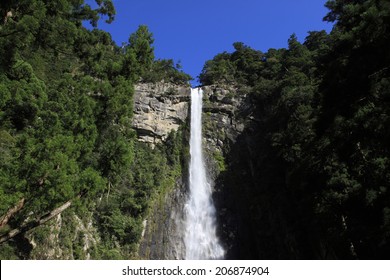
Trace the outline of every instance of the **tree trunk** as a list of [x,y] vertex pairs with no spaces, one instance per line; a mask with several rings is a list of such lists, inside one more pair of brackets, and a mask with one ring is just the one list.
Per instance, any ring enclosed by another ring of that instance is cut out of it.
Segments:
[[[26,223],[17,228],[12,230],[5,234],[1,236],[0,237],[0,244],[5,242],[19,234],[24,233],[47,222],[65,210],[70,207],[74,199],[68,201],[59,207],[54,209],[50,212],[32,221]],[[79,198],[83,195],[79,194],[76,198]]]
[[22,198],[15,206],[9,209],[5,215],[0,218],[0,229],[6,225],[7,225],[9,220],[18,212],[23,208],[25,202],[25,198]]

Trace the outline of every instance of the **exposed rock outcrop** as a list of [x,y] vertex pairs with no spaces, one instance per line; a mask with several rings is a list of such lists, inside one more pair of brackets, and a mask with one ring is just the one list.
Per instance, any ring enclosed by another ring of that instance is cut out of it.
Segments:
[[176,186],[160,197],[158,201],[155,202],[148,217],[144,222],[144,230],[142,235],[142,239],[139,250],[139,254],[142,259],[149,259],[153,260],[164,259],[172,260],[177,259],[184,259],[184,248],[183,235],[182,235],[184,228],[184,214],[183,207],[187,199],[186,192],[186,187],[180,178],[176,183]]
[[143,142],[150,143],[152,146],[165,140],[170,132],[173,130],[177,131],[180,125],[184,123],[188,115],[189,104],[190,100],[190,86],[186,86],[160,82],[161,83],[150,83],[138,84],[135,86],[134,101],[134,115],[132,125],[137,132],[139,141]]
[[[229,153],[230,148],[236,141],[237,137],[243,132],[247,125],[253,121],[251,114],[253,108],[247,94],[243,89],[239,89],[233,86],[225,85],[212,85],[202,87],[204,93],[203,104],[203,136],[205,143],[205,157],[209,175],[214,183],[220,172],[224,171],[225,167],[225,155]],[[215,192],[222,191],[216,187]]]
[[[161,83],[150,83],[138,84],[135,86],[134,101],[134,113],[132,126],[136,130],[139,141],[147,143],[152,146],[165,141],[172,130],[177,131],[187,120],[189,113],[191,94],[190,86],[180,85],[169,83],[159,82]],[[182,224],[184,220],[183,206],[185,205],[186,197],[185,173],[181,178],[177,178],[176,185],[168,188],[155,199],[147,217],[143,223],[143,232],[138,252],[140,259],[183,259],[182,253],[184,252],[182,238]]]
[[31,245],[30,259],[38,259],[42,260],[51,259],[60,259],[64,260],[81,259],[92,259],[91,252],[93,252],[100,241],[96,228],[93,226],[92,217],[84,217],[83,220],[75,214],[70,214],[66,213],[65,215],[61,214],[57,215],[53,220],[46,225],[44,225],[37,229],[26,234],[26,239]]
[[204,137],[207,142],[206,148],[208,149],[222,152],[223,147],[228,144],[235,141],[238,135],[244,130],[246,122],[251,121],[250,115],[251,107],[250,103],[246,102],[247,95],[244,93],[240,93],[238,89],[232,86],[222,86],[213,85],[202,87],[204,93],[203,116],[203,121]]

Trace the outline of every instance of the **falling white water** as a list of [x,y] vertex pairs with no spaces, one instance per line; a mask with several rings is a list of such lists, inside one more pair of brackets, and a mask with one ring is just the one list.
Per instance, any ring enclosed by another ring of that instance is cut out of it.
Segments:
[[212,193],[210,184],[207,180],[203,156],[202,147],[202,99],[203,93],[201,88],[191,89],[191,125],[190,148],[190,156],[189,177],[190,189],[189,200],[185,206],[186,210],[186,224],[184,241],[186,250],[185,258],[190,260],[203,259],[222,259],[224,256],[224,251],[216,234],[216,227],[215,208],[211,197]]

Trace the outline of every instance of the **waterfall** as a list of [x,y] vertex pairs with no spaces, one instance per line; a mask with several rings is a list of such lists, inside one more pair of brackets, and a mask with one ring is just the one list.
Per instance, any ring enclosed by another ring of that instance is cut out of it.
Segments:
[[185,259],[222,259],[224,256],[224,251],[216,235],[216,227],[215,208],[212,199],[212,193],[210,183],[207,178],[206,174],[202,148],[202,103],[203,91],[199,88],[191,89],[191,125],[190,148],[189,183],[189,198],[185,206],[186,213],[185,232],[184,241],[186,250]]

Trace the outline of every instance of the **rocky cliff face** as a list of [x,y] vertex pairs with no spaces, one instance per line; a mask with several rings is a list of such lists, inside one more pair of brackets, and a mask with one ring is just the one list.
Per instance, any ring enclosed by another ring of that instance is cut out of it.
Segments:
[[[289,190],[286,183],[288,176],[283,169],[276,169],[271,167],[282,165],[273,158],[265,157],[264,149],[273,149],[262,135],[267,132],[263,130],[259,112],[255,107],[256,102],[249,89],[225,85],[203,87],[204,96],[203,105],[203,132],[206,164],[213,185],[214,193],[213,197],[217,211],[218,233],[227,252],[226,259],[306,259],[333,257],[328,249],[312,235],[304,220],[299,219],[301,210],[298,203],[294,199],[294,190]],[[161,84],[141,84],[136,87],[133,128],[138,132],[139,140],[154,145],[164,141],[171,130],[176,130],[187,120],[190,100],[190,87]],[[156,201],[144,223],[143,237],[139,251],[140,258],[151,259],[183,259],[183,248],[184,206],[187,199],[187,174],[183,174],[181,178]]]
[[203,117],[204,137],[207,142],[207,148],[218,151],[222,151],[224,145],[228,142],[234,141],[237,136],[242,130],[244,126],[242,121],[237,119],[236,116],[237,108],[241,101],[234,97],[235,88],[222,88],[214,86],[208,86],[203,88],[204,94]]
[[235,142],[236,138],[242,133],[245,127],[245,123],[251,120],[249,115],[251,111],[251,107],[250,103],[246,102],[247,96],[245,93],[240,93],[238,89],[232,86],[219,86],[214,85],[202,87],[204,93],[203,116],[204,137],[207,143],[206,148],[212,151],[217,151],[222,152],[224,148],[228,145]]
[[[224,85],[203,86],[204,96],[203,123],[205,147],[205,154],[209,175],[212,181],[214,192],[213,197],[217,212],[218,232],[227,253],[226,257],[229,259],[239,259],[246,258],[242,255],[248,255],[248,248],[254,244],[248,241],[248,245],[243,244],[242,240],[249,240],[253,238],[248,235],[250,222],[248,217],[252,216],[247,213],[245,203],[246,196],[251,195],[246,189],[251,187],[252,183],[247,179],[251,177],[252,171],[245,165],[240,165],[239,168],[235,168],[235,163],[243,156],[249,163],[250,159],[247,155],[248,130],[256,121],[253,115],[254,109],[253,103],[247,89]],[[229,174],[241,178],[244,188],[240,189],[236,183],[229,176]],[[237,147],[243,148],[240,152],[236,153]]]
[[144,222],[144,230],[142,234],[142,239],[139,250],[139,254],[142,259],[161,260],[169,260],[184,259],[184,243],[183,239],[184,221],[185,218],[183,208],[187,199],[186,192],[186,187],[183,181],[179,179],[171,190],[161,196],[159,200],[155,202],[148,217]]
[[[159,143],[164,143],[171,131],[177,131],[179,127],[186,123],[189,114],[190,102],[190,86],[177,85],[170,83],[161,83],[152,84],[139,84],[135,86],[133,127],[136,131],[138,136],[138,140],[149,144],[153,147]],[[183,209],[186,199],[186,176],[184,173],[182,178],[177,178],[176,185],[167,189],[165,193],[160,194],[151,207],[148,217],[143,222],[144,228],[139,249],[139,257],[143,259],[182,259],[183,246],[182,237],[182,223],[184,219]]]
[[[267,169],[262,163],[273,164],[261,158],[261,149],[266,146],[259,142],[262,138],[259,118],[256,114],[255,102],[248,89],[225,85],[213,85],[203,87],[204,96],[203,103],[203,132],[205,153],[208,175],[212,179],[213,197],[217,211],[218,233],[227,252],[226,259],[237,259],[302,258],[309,255],[302,250],[302,233],[298,224],[285,219],[293,215],[295,207],[288,191],[284,188],[284,174],[277,174],[270,176],[276,179],[271,182],[265,181]],[[143,84],[136,87],[135,100],[135,114],[133,126],[138,132],[139,140],[153,145],[164,141],[171,130],[176,130],[187,119],[190,99],[190,88],[166,84]],[[186,174],[183,175],[179,182],[156,201],[144,223],[145,227],[139,252],[141,258],[152,259],[182,259],[184,250],[182,239],[185,215],[184,208],[187,197]]]
[[132,126],[137,132],[139,141],[143,142],[150,143],[152,146],[165,140],[170,132],[173,130],[177,131],[180,125],[184,123],[188,115],[189,104],[190,100],[190,86],[176,85],[169,83],[162,83],[152,83],[138,84],[135,86],[134,101],[134,113]]
[[66,213],[60,214],[50,222],[26,234],[25,239],[23,240],[26,247],[29,251],[29,259],[47,260],[60,259],[58,260],[87,259],[96,258],[94,255],[100,242],[100,238],[95,227],[93,225],[93,221],[91,216],[81,218],[73,213]]
[[[234,146],[238,138],[244,130],[247,124],[254,120],[250,115],[252,111],[251,105],[246,94],[231,86],[206,86],[202,88],[204,93],[203,106],[203,131],[206,163],[209,175],[214,183],[215,199],[218,204],[219,228],[220,234],[225,242],[225,248],[230,249],[228,244],[233,244],[238,231],[233,225],[238,218],[231,210],[223,207],[227,205],[223,201],[226,195],[225,183],[220,179],[227,167],[226,156],[229,152],[230,147]],[[145,227],[139,253],[141,258],[152,259],[183,259],[183,251],[184,208],[187,197],[187,174],[183,174],[179,183],[160,198],[151,209],[149,217],[144,222]],[[139,85],[135,94],[140,94],[136,99],[135,112],[137,116],[136,127],[141,141],[154,144],[158,141],[163,141],[165,133],[169,133],[166,123],[175,120],[181,120],[173,124],[177,126],[185,119],[183,109],[188,109],[189,95],[186,89],[178,88],[174,91],[169,89],[170,86],[152,85]],[[141,120],[155,120],[153,126],[148,122],[142,125]],[[174,92],[171,98],[165,98],[167,90]],[[180,118],[171,114],[181,113]],[[146,104],[152,104],[157,110]],[[168,106],[177,106],[172,109]],[[186,96],[180,93],[186,92]]]

